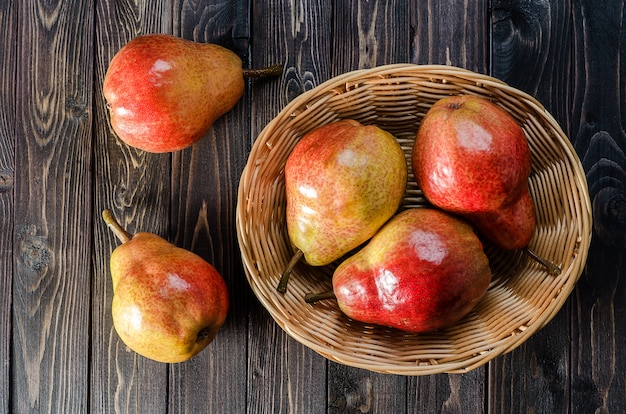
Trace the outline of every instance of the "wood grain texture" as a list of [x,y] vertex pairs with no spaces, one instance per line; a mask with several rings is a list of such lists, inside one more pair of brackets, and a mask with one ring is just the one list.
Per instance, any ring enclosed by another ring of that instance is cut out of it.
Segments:
[[[254,1],[250,10],[251,26],[250,65],[260,67],[284,62],[284,73],[281,79],[251,82],[249,90],[251,124],[249,140],[253,141],[269,121],[292,99],[331,77],[332,0],[298,2],[282,1]],[[320,413],[326,411],[326,380],[327,360],[298,343],[283,331],[255,299],[248,303],[249,322],[248,333],[248,413]]]
[[6,47],[0,48],[0,68],[4,68],[3,75],[0,79],[0,132],[0,413],[8,413],[11,405],[10,385],[11,381],[12,287],[13,275],[13,222],[14,218],[15,136],[16,90],[15,81],[16,77],[17,29],[17,10],[14,2],[0,2],[0,36],[4,39]]
[[[465,1],[462,6],[452,1],[424,1],[414,3],[410,11],[411,33],[411,61],[420,64],[442,64],[463,67],[479,73],[488,73],[490,30],[489,25],[488,2],[484,1],[471,2]],[[471,412],[482,412],[485,408],[484,401],[470,398],[481,395],[485,391],[486,369],[480,368],[467,375],[436,375],[424,377],[409,377],[407,387],[409,412],[431,413],[438,412],[454,413]]]
[[[518,348],[514,351],[496,359],[490,364],[489,375],[489,383],[490,395],[488,403],[489,412],[525,412],[552,413],[567,412],[569,405],[569,343],[570,337],[567,333],[567,325],[555,318],[544,330],[551,333],[540,332],[536,337],[530,338],[529,342]],[[560,331],[562,338],[556,337]],[[521,365],[527,369],[518,369]]]
[[478,369],[465,374],[437,375],[409,378],[408,399],[409,412],[426,414],[438,412],[443,413],[476,413],[487,412],[484,396],[487,392],[484,369]]
[[[567,3],[552,1],[521,1],[499,0],[493,2],[492,75],[533,96],[554,116],[568,135],[572,90],[567,74],[571,72],[571,11]],[[571,338],[569,322],[571,315],[568,301],[559,314],[544,328],[514,352],[492,361],[489,368],[489,385],[493,392],[488,404],[492,412],[565,412],[569,403],[570,347]],[[529,370],[514,370],[514,366],[527,366]],[[523,398],[528,394],[541,396],[541,398]]]
[[[409,58],[409,34],[406,29],[409,21],[409,2],[402,0],[377,0],[368,2],[358,1],[346,1],[334,4],[332,16],[333,33],[332,40],[332,62],[333,76],[353,70],[369,68],[385,64],[407,62]],[[378,374],[360,369],[329,362],[328,379],[328,413],[366,413],[370,412],[401,413],[406,411],[406,398],[407,378],[398,376]]]
[[41,2],[19,3],[19,14],[16,92],[18,97],[15,144],[15,161],[17,166],[15,178],[15,220],[14,235],[15,257],[13,301],[12,412],[84,412],[88,405],[88,354],[84,351],[89,348],[89,260],[91,241],[89,235],[91,192],[91,122],[93,41],[92,36],[93,10],[90,5],[75,1],[56,4]]
[[93,249],[92,300],[91,332],[92,336],[90,410],[95,413],[167,413],[168,373],[167,365],[152,361],[135,354],[120,340],[113,327],[111,315],[112,289],[108,261],[111,253],[120,242],[107,229],[101,218],[101,211],[105,208],[111,209],[119,221],[129,232],[148,231],[169,239],[170,208],[171,158],[168,154],[149,154],[129,147],[117,138],[111,128],[102,92],[102,84],[110,59],[129,40],[142,33],[162,32],[171,33],[172,5],[166,1],[112,1],[98,2],[95,25],[96,46],[94,94],[94,208],[92,216],[94,237],[97,242]]
[[[171,366],[169,402],[171,412],[190,413],[207,412],[245,412],[246,375],[228,375],[227,373],[245,373],[247,365],[247,301],[243,299],[249,294],[239,254],[235,229],[235,215],[239,177],[250,149],[249,140],[242,136],[242,131],[250,131],[247,94],[229,113],[218,119],[206,136],[190,148],[173,154],[172,199],[172,222],[173,240],[176,245],[193,251],[215,266],[225,279],[230,293],[230,308],[226,322],[211,345],[191,361]],[[219,44],[232,50],[245,49],[248,15],[245,2],[214,1],[197,3],[177,2],[174,9],[178,11],[174,27],[176,35],[200,42]],[[219,398],[225,395],[241,396],[243,398]],[[213,103],[200,101],[199,105],[210,105]],[[238,33],[239,39],[233,37],[234,31]]]
[[496,0],[492,2],[492,75],[525,92],[536,98],[556,119],[566,134],[570,137],[571,109],[573,92],[570,74],[572,70],[571,58],[572,54],[573,30],[571,15],[572,11],[569,2],[542,1]]
[[410,27],[411,31],[411,62],[419,64],[426,64],[431,63],[452,65],[472,70],[478,73],[487,74],[490,57],[489,48],[490,39],[489,2],[465,0],[461,2],[448,0],[426,0],[411,3]]
[[351,70],[371,68],[375,66],[392,63],[404,63],[409,61],[409,34],[407,30],[409,18],[409,2],[405,0],[378,0],[365,2],[361,1],[344,1],[334,6],[333,17],[333,77]]
[[624,80],[626,75],[624,25],[626,21],[623,1],[611,1],[599,3],[584,0],[573,2],[574,32],[574,59],[575,91],[573,103],[572,137],[586,172],[594,218],[594,232],[586,269],[575,291],[572,352],[572,404],[580,408],[580,412],[626,412],[624,388],[626,366],[623,351],[626,340],[626,328],[623,322],[626,317],[626,266],[624,262],[626,250],[626,172],[626,152]]
[[380,374],[331,362],[329,366],[328,383],[328,414],[349,413],[407,413],[406,395],[407,380],[404,376]]

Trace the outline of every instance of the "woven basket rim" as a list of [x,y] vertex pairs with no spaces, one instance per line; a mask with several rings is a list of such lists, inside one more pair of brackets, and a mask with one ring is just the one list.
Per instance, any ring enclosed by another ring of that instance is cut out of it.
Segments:
[[[585,174],[580,161],[573,146],[552,115],[533,97],[508,85],[503,81],[465,69],[446,65],[421,65],[400,63],[347,72],[326,81],[300,95],[287,104],[263,129],[255,141],[251,150],[239,184],[236,217],[236,230],[246,277],[255,295],[263,306],[282,329],[299,342],[327,358],[336,362],[383,373],[406,375],[427,375],[439,373],[463,373],[483,365],[492,359],[516,348],[544,326],[556,315],[569,296],[581,274],[586,261],[591,237],[591,208]],[[571,186],[579,196],[575,201],[576,217],[571,217],[579,231],[578,248],[572,256],[570,263],[564,263],[564,271],[555,282],[559,290],[555,297],[544,300],[540,305],[540,313],[523,330],[484,345],[477,353],[468,353],[467,357],[448,362],[421,363],[416,365],[365,361],[359,360],[359,355],[352,355],[349,349],[339,349],[310,336],[302,335],[293,314],[281,307],[280,297],[263,293],[264,284],[254,259],[247,252],[251,242],[247,236],[248,193],[260,173],[258,169],[263,163],[263,152],[275,144],[269,140],[277,130],[284,126],[286,120],[295,119],[305,111],[313,112],[320,106],[324,106],[333,94],[334,88],[340,94],[356,85],[377,79],[385,80],[389,78],[401,80],[415,75],[424,76],[432,75],[433,79],[450,78],[474,82],[477,88],[492,88],[507,96],[512,96],[536,113],[550,130],[553,143],[560,148],[574,174]]]

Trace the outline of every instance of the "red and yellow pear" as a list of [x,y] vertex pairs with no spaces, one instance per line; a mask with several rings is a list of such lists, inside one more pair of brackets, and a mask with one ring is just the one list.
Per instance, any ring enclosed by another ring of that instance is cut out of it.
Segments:
[[195,253],[175,246],[154,233],[142,232],[130,235],[120,226],[108,209],[102,215],[106,223],[123,243],[114,250],[110,258],[110,269],[113,287],[112,314],[115,330],[126,345],[140,355],[159,362],[174,363],[185,361],[202,351],[214,338],[225,321],[229,306],[229,296],[224,280],[215,268]]
[[199,43],[165,34],[148,34],[134,38],[122,47],[112,59],[104,78],[103,91],[110,114],[111,124],[118,137],[129,145],[149,152],[160,153],[181,150],[192,145],[206,134],[216,119],[232,109],[243,95],[246,77],[276,76],[283,72],[281,66],[259,69],[243,69],[241,59],[233,52],[219,45]]
[[[364,248],[341,263],[335,270],[332,280],[332,295],[336,298],[339,308],[349,317],[358,321],[396,328],[408,332],[417,333],[444,329],[459,321],[474,308],[487,291],[491,278],[491,270],[481,242],[470,224],[458,217],[437,209],[427,208],[412,208],[399,213],[380,229]],[[331,295],[307,295],[306,302],[312,302]]]
[[555,275],[560,274],[560,268],[534,253],[528,246],[536,230],[536,212],[529,188],[529,177],[531,170],[531,153],[524,131],[516,120],[505,110],[487,99],[472,95],[459,95],[441,99],[434,104],[425,115],[417,132],[411,159],[415,179],[427,199],[435,206],[468,219],[482,235],[496,246],[506,250],[521,249]]
[[520,249],[528,245],[535,231],[536,221],[534,208],[528,185],[528,179],[531,169],[531,155],[524,131],[513,117],[504,110],[486,99],[470,95],[462,95],[442,99],[434,104],[424,117],[418,131],[412,156],[412,167],[417,182],[427,199],[434,205],[445,210],[468,218],[486,238],[503,249]]
[[[407,160],[399,143],[393,135],[376,126],[362,124],[355,120],[340,120],[317,128],[305,135],[294,148],[287,160],[285,168],[286,214],[287,229],[290,240],[297,250],[294,260],[299,258],[299,252],[310,266],[322,266],[333,262],[370,239],[383,224],[394,215],[404,197],[407,183]],[[286,288],[286,278],[293,264],[293,260],[279,283],[279,291],[284,292]]]

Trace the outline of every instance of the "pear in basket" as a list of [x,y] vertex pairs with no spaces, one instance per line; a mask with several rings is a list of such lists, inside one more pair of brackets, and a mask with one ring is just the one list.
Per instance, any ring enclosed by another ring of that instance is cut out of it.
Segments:
[[309,303],[334,296],[340,309],[349,317],[358,321],[396,328],[415,333],[444,329],[454,324],[470,312],[485,294],[491,279],[491,270],[481,242],[470,223],[458,217],[438,209],[428,208],[412,208],[399,213],[380,229],[364,248],[340,264],[335,271],[332,279],[333,291],[328,294],[307,295],[305,299]]
[[527,248],[536,229],[536,216],[528,184],[528,178],[531,171],[531,154],[523,129],[511,115],[499,106],[481,97],[469,95],[461,95],[441,99],[432,106],[424,117],[418,130],[412,155],[412,168],[417,182],[426,197],[433,205],[466,218],[474,224],[483,236],[497,246],[506,250],[523,249],[544,264],[554,273],[559,273],[557,267],[538,258]]
[[393,135],[376,126],[366,126],[354,120],[340,120],[317,128],[306,134],[296,145],[287,160],[285,168],[286,216],[288,235],[296,251],[281,278],[278,290],[284,294],[291,269],[302,256],[310,266],[323,266],[333,262],[370,239],[376,232],[397,210],[404,196],[407,183],[407,163],[403,150]]

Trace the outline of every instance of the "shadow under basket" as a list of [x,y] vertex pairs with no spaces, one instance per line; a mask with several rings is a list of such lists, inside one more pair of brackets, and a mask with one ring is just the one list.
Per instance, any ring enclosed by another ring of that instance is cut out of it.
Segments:
[[[439,373],[464,373],[516,348],[551,320],[563,305],[581,274],[586,260],[591,237],[591,211],[587,184],[581,163],[568,139],[552,116],[532,97],[493,78],[455,67],[434,65],[397,64],[346,73],[328,81],[294,99],[264,129],[255,142],[240,181],[236,216],[238,241],[247,278],[252,290],[277,323],[293,338],[332,361],[377,372],[405,375],[427,375]],[[284,165],[294,146],[308,131],[340,119],[355,119],[364,124],[375,124],[393,134],[404,150],[409,170],[408,186],[401,209],[428,205],[411,173],[410,157],[416,132],[425,113],[440,98],[463,94],[479,95],[495,103],[511,114],[524,129],[532,155],[532,170],[528,182],[537,213],[537,230],[529,246],[537,254],[560,267],[562,272],[556,277],[520,251],[507,252],[485,244],[493,274],[489,289],[478,305],[463,319],[448,329],[424,334],[410,334],[394,329],[353,321],[340,311],[334,299],[307,305],[304,300],[305,294],[330,290],[332,273],[337,264],[321,267],[312,267],[300,262],[291,275],[287,292],[283,295],[276,290],[281,275],[293,254],[286,228],[285,208]]]

